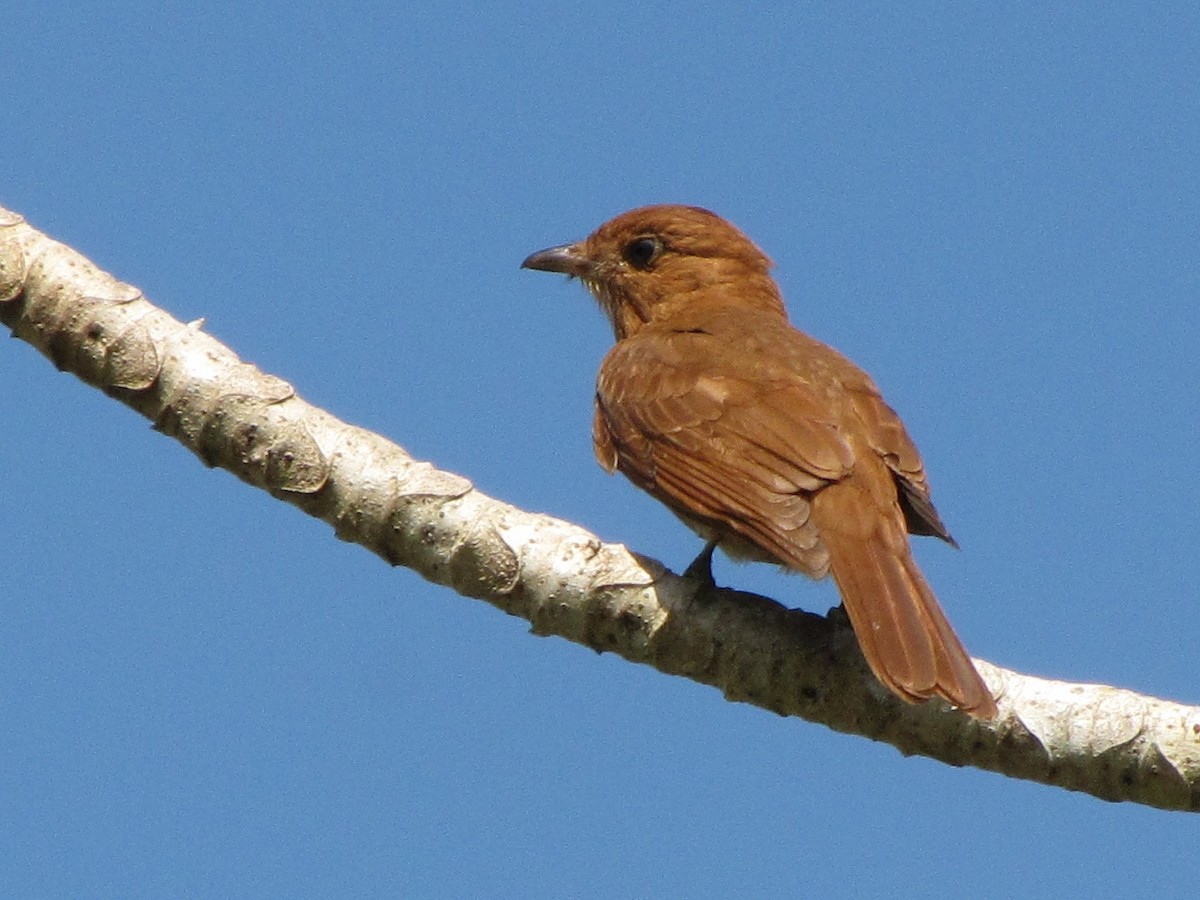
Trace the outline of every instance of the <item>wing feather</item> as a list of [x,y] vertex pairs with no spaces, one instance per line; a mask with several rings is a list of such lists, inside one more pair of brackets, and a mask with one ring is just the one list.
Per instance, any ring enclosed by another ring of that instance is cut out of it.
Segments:
[[926,475],[919,453],[898,415],[882,398],[874,384],[868,380],[848,392],[855,412],[862,423],[869,444],[893,473],[901,506],[909,533],[936,536],[955,546],[957,544],[942,521],[932,502]]
[[[618,468],[633,481],[685,517],[725,525],[779,561],[812,574],[823,575],[826,555],[810,517],[812,492],[849,474],[855,458],[815,388],[794,372],[782,371],[770,379],[739,377],[738,371],[722,371],[705,352],[707,335],[682,332],[648,341],[631,338],[619,343],[604,362],[598,383],[594,436],[597,457],[607,469]],[[706,354],[703,374],[691,372],[677,362],[684,352]]]

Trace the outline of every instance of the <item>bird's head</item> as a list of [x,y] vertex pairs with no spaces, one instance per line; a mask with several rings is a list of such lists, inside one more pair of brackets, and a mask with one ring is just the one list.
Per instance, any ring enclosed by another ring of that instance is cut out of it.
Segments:
[[777,288],[769,274],[771,263],[767,256],[736,227],[710,211],[696,207],[676,205],[656,205],[631,210],[607,222],[582,241],[536,252],[523,261],[523,268],[562,273],[582,279],[609,317],[618,340],[632,335],[648,322],[669,319],[700,303],[750,306],[786,314]]

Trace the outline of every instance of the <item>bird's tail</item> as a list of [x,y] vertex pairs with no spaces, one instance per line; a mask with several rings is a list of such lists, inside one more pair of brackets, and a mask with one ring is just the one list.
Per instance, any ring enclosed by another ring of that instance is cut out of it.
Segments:
[[889,532],[865,537],[835,526],[822,528],[822,538],[830,553],[830,570],[838,586],[847,613],[869,666],[880,681],[903,699],[915,703],[937,695],[979,719],[994,719],[997,713],[995,701],[947,619],[929,585],[915,563],[900,523],[880,523],[879,531]]

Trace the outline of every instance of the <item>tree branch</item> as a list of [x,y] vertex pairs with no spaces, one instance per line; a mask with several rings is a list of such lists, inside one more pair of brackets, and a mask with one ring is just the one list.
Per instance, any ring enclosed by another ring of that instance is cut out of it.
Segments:
[[1200,811],[1200,709],[1109,687],[1042,680],[976,661],[998,699],[1002,717],[986,724],[938,704],[906,705],[881,687],[868,672],[848,623],[785,608],[771,599],[727,590],[710,590],[616,544],[607,544],[578,527],[547,516],[525,512],[481,494],[467,479],[411,458],[399,446],[307,404],[288,383],[239,360],[232,351],[202,331],[202,322],[181,323],[74,251],[26,225],[21,217],[0,208],[0,321],[56,364],[148,417],[156,429],[180,441],[209,466],[217,466],[331,524],[340,539],[361,544],[394,565],[406,565],[430,580],[529,620],[535,634],[557,636],[716,687],[728,698],[892,744],[905,754],[915,754],[1089,793],[1109,801],[1127,800],[1167,809]]

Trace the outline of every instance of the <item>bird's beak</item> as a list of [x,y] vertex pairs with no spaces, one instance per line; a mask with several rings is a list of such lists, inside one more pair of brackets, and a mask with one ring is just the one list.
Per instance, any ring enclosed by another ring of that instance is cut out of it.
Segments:
[[581,243],[577,243],[549,248],[534,253],[527,257],[521,265],[522,268],[560,273],[576,277],[586,277],[591,270],[591,262],[585,254]]

